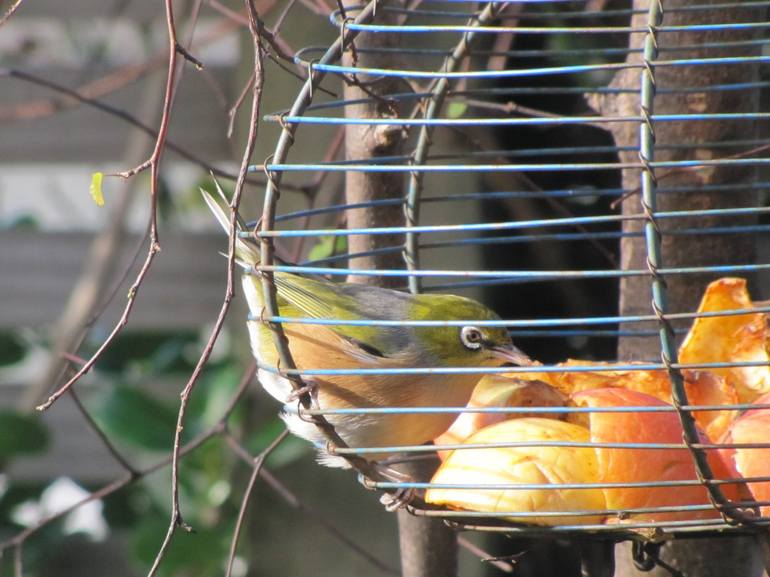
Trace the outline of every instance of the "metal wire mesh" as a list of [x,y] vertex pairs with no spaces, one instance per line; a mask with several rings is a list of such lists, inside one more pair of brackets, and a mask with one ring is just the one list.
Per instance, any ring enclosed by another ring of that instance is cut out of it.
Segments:
[[[676,343],[692,319],[770,312],[769,306],[713,312],[671,309],[668,305],[668,279],[701,279],[701,275],[753,275],[769,268],[769,262],[717,262],[691,266],[667,265],[662,243],[720,235],[750,236],[760,242],[770,227],[762,218],[770,209],[760,206],[710,205],[671,210],[660,208],[660,198],[706,192],[726,199],[737,194],[755,195],[766,187],[761,171],[736,182],[684,184],[664,179],[675,171],[708,171],[718,168],[755,169],[767,164],[762,140],[748,129],[768,119],[768,112],[716,112],[696,105],[705,95],[723,94],[736,99],[769,86],[760,67],[767,62],[764,12],[770,2],[708,3],[668,7],[665,1],[652,1],[644,9],[607,7],[596,11],[585,1],[469,2],[462,0],[425,1],[408,3],[372,2],[334,12],[331,22],[340,36],[329,48],[310,47],[298,52],[297,61],[310,75],[291,108],[267,116],[283,128],[273,156],[253,171],[264,171],[269,178],[260,225],[253,232],[262,242],[262,272],[281,271],[344,277],[365,275],[398,279],[408,291],[466,292],[501,287],[513,294],[527,284],[608,281],[641,277],[650,279],[652,292],[646,314],[589,315],[578,317],[400,321],[293,318],[279,315],[271,276],[262,274],[268,320],[279,335],[290,323],[379,326],[507,326],[514,339],[585,339],[650,338],[658,340],[660,357],[611,365],[617,371],[667,370],[671,381],[672,405],[649,407],[389,407],[324,410],[300,409],[309,416],[340,414],[464,413],[577,414],[609,412],[676,413],[682,419],[682,443],[604,443],[601,448],[652,450],[688,449],[697,467],[693,479],[630,483],[483,485],[484,489],[542,490],[707,487],[710,501],[702,504],[622,509],[490,513],[411,506],[414,514],[443,517],[457,526],[484,531],[557,534],[588,531],[617,537],[753,530],[769,520],[749,512],[768,503],[748,501],[730,504],[721,489],[731,480],[717,477],[705,456],[710,449],[770,447],[763,444],[722,444],[699,437],[692,411],[723,411],[770,407],[750,404],[696,405],[689,401],[681,371],[768,366],[766,361],[679,363]],[[555,243],[615,243],[632,237],[645,239],[646,267],[612,265],[536,270],[467,268],[460,261],[453,270],[424,268],[425,254],[452,253],[460,247],[521,251]],[[402,174],[406,195],[360,203],[337,203],[281,214],[280,192],[282,180],[307,172]],[[291,159],[293,140],[321,138],[315,131],[331,126],[399,127],[407,133],[409,153],[366,159]],[[604,130],[610,125],[629,125],[638,135],[638,144],[535,145],[448,147],[444,137],[465,130],[504,131],[541,130],[572,125]],[[519,178],[509,190],[485,181],[487,190],[465,190],[448,195],[433,177],[448,173],[512,175],[615,175],[630,170],[639,187],[619,185],[522,187]],[[293,265],[274,263],[272,240],[393,234],[403,242],[357,254],[335,254]],[[426,224],[437,207],[470,202],[485,206],[503,200],[515,203],[535,201],[564,202],[581,207],[581,215],[557,213],[544,218],[521,216],[507,220],[468,223],[465,211],[443,211],[456,221]],[[385,97],[400,113],[387,119],[355,116],[355,106],[381,97],[374,95],[354,101],[329,96],[317,87],[337,90],[346,83],[364,85],[388,78],[402,79],[404,88]],[[602,114],[587,109],[570,113],[542,111],[518,103],[580,95],[604,97],[623,94],[637,96],[635,109]],[[710,142],[690,140],[656,142],[662,124],[702,122],[743,123],[747,136]],[[353,210],[404,207],[404,225],[360,228],[305,228],[299,223],[326,214],[342,220]],[[750,79],[698,85],[659,82],[660,70],[710,67],[753,66]],[[531,368],[415,367],[392,369],[337,369],[322,366],[301,372],[304,376],[390,374],[518,373]],[[514,513],[518,519],[609,516],[622,521],[616,524],[558,524],[546,528],[506,521]],[[635,514],[712,510],[716,506],[722,515],[711,519],[634,521]],[[352,257],[403,254],[403,268],[371,270],[348,265]],[[336,447],[335,455],[433,452],[434,446]],[[692,108],[674,113],[655,113],[659,98],[692,94]],[[500,442],[484,447],[597,447],[596,442]],[[355,46],[360,34],[398,35],[399,48]],[[277,340],[282,367],[262,367],[288,376],[297,375],[285,341]],[[378,489],[428,489],[435,483],[364,481]],[[359,57],[396,55],[399,67],[373,68],[360,64]],[[608,83],[613,74],[626,69],[637,75],[635,88]],[[702,24],[670,24],[671,16],[682,13],[703,14]],[[588,364],[568,368],[575,373],[609,370],[606,364]],[[506,34],[518,40],[502,49],[493,42]],[[723,9],[737,11],[736,21],[718,21]],[[543,373],[565,372],[564,366],[548,365],[536,369]],[[698,33],[721,32],[718,40],[703,42]],[[608,201],[633,205],[633,210],[612,210]],[[486,68],[492,57],[504,58],[505,67]],[[479,445],[459,444],[442,447],[462,451]],[[477,491],[481,486],[470,484],[453,487]],[[518,39],[537,37],[533,48]],[[673,44],[666,39],[676,33],[681,40]],[[636,230],[621,225],[639,222]],[[636,34],[643,41],[627,43]]]

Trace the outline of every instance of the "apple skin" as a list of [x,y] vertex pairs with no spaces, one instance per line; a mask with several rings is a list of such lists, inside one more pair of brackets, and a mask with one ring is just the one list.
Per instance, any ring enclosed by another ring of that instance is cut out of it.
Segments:
[[[544,525],[572,525],[597,524],[603,521],[603,515],[568,515],[575,511],[601,511],[605,509],[604,495],[601,489],[591,487],[583,488],[550,488],[554,484],[588,484],[597,482],[597,459],[593,448],[581,446],[540,446],[487,447],[473,448],[452,451],[435,474],[431,483],[445,485],[474,484],[480,488],[438,487],[427,489],[425,502],[456,509],[485,512],[512,513],[504,518],[513,522]],[[499,443],[503,442],[544,443],[558,441],[585,443],[589,440],[589,431],[583,427],[558,420],[541,418],[519,418],[500,422],[482,429],[466,440],[467,444]],[[515,516],[516,512],[565,512],[557,516]],[[536,484],[544,487],[520,489],[515,487],[522,484]],[[510,486],[486,489],[480,487],[497,484]]]
[[[467,406],[471,408],[506,407],[564,407],[567,399],[559,390],[545,382],[534,380],[523,380],[508,375],[487,375],[481,379],[475,388]],[[510,419],[532,416],[563,420],[565,413],[541,413],[537,414],[517,412],[508,412],[482,413],[468,412],[461,414],[447,431],[433,440],[437,446],[459,444],[483,428]],[[439,458],[443,461],[451,451],[438,450]]]
[[[767,444],[769,448],[726,448],[721,450],[723,457],[733,464],[740,475],[747,478],[758,477],[770,477],[770,409],[750,409],[734,421],[729,429],[720,440],[720,444],[743,443],[758,443]],[[752,498],[757,502],[770,501],[770,482],[754,481],[748,481],[747,486]],[[770,394],[766,394],[756,400],[754,404],[770,404]],[[760,511],[763,516],[770,516],[770,505],[760,506]]]
[[[597,447],[598,477],[601,483],[638,483],[697,479],[692,457],[686,449],[661,449]],[[640,513],[627,516],[621,513],[626,509],[710,504],[706,488],[699,484],[675,487],[629,488],[609,488],[604,490],[607,508],[619,512],[618,517],[607,522],[619,522],[626,518],[631,522],[653,522],[713,518],[719,517],[719,513],[713,508],[695,511],[657,512]],[[577,420],[587,424],[592,442],[601,443],[681,443],[683,432],[678,416],[673,412],[595,412],[586,417],[578,415]],[[652,396],[627,389],[605,388],[582,391],[573,395],[572,400],[577,407],[640,407],[671,406]],[[708,460],[717,479],[737,478],[737,473],[718,451],[709,451]],[[721,485],[728,499],[734,500],[739,497],[737,485]],[[702,441],[708,442],[707,437],[701,433]]]

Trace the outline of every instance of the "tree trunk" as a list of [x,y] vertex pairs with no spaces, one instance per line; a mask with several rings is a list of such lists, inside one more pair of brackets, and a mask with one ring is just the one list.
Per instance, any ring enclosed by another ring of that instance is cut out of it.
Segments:
[[[741,113],[757,111],[759,95],[756,89],[729,91],[698,91],[697,87],[758,81],[758,68],[752,64],[721,64],[698,66],[655,66],[654,71],[656,83],[654,114]],[[694,210],[757,206],[756,193],[738,185],[753,183],[756,172],[751,168],[732,166],[711,166],[697,169],[657,169],[658,191],[658,211]],[[716,216],[660,220],[663,267],[672,267],[754,263],[755,239],[750,235],[706,235],[674,236],[666,233],[685,228],[709,228],[719,226],[755,223],[754,217],[737,218]],[[742,120],[653,122],[655,138],[655,161],[716,159],[729,156],[746,149],[720,147],[713,143],[751,139],[755,133],[753,122]],[[752,538],[716,538],[674,541],[663,548],[661,557],[689,575],[703,577],[751,576],[761,574],[761,563]],[[709,30],[711,31],[657,32],[660,60],[734,56],[758,56],[761,50],[751,47],[666,51],[669,47],[741,40],[756,36],[752,31]],[[758,21],[764,20],[763,8],[741,8],[737,2],[732,8],[681,12],[665,12],[691,4],[686,0],[665,1],[663,14],[665,26]],[[639,100],[640,68],[620,71],[611,82],[611,87],[633,89],[630,93],[611,94],[591,97],[588,102],[604,116],[637,116],[641,113]],[[667,276],[669,312],[695,311],[707,283],[720,275],[714,274]],[[620,284],[620,315],[651,315],[651,278],[645,276],[623,278]],[[619,340],[618,357],[623,361],[660,359],[658,338],[624,337]],[[645,242],[643,237],[624,237],[621,242],[621,264],[624,269],[647,269]],[[610,123],[616,145],[637,147],[639,140],[639,123]],[[631,562],[625,546],[621,546],[618,557],[618,576],[641,575]],[[633,7],[644,12],[633,16],[631,25],[636,28],[646,28],[648,0],[634,0]],[[639,189],[640,170],[627,168],[622,175],[625,191]],[[623,202],[623,214],[641,214],[640,195],[635,194]],[[624,222],[624,232],[641,232],[644,221],[635,220]],[[644,44],[645,34],[631,34],[630,47],[638,49]],[[621,162],[639,162],[637,151],[620,153]],[[726,184],[733,186],[728,190],[712,191],[705,187]],[[637,63],[642,59],[639,51],[629,54],[627,61]],[[657,567],[649,575],[664,577],[667,572]],[[669,149],[669,145],[693,145],[691,149]],[[645,326],[634,324],[633,328],[657,328],[656,322]],[[694,89],[675,93],[665,93],[671,88]],[[668,192],[672,187],[687,187],[688,191]],[[690,321],[683,321],[674,327],[686,328]]]
[[[367,118],[382,119],[399,117],[398,104],[388,100],[386,96],[404,90],[404,84],[396,77],[375,77],[357,74],[353,77],[356,83],[347,83],[344,90],[346,101],[368,100],[362,103],[345,106],[347,118]],[[345,147],[346,159],[366,163],[383,157],[403,154],[404,138],[403,127],[396,125],[375,125],[355,124],[346,126]],[[345,186],[347,204],[390,199],[402,199],[404,195],[404,174],[397,172],[359,172],[351,171],[346,173]],[[348,228],[390,227],[404,225],[404,207],[399,205],[347,210],[346,215]],[[404,235],[398,234],[381,235],[353,235],[348,237],[348,253],[353,254],[404,244]],[[360,53],[356,50],[345,52],[344,61],[346,66],[395,69],[399,64],[399,58],[392,53]],[[349,267],[367,270],[405,268],[401,250],[391,253],[350,258]],[[395,33],[362,33],[355,39],[355,47],[363,49],[394,48],[398,46],[401,34]],[[395,277],[380,277],[351,275],[348,281],[391,286],[403,286],[406,279]],[[377,15],[377,24],[394,23],[399,14],[382,10]],[[384,8],[389,5],[403,7],[404,0],[389,0],[379,4]]]
[[[441,520],[414,516],[401,509],[398,513],[402,571],[403,577],[454,577],[457,573],[457,548],[456,535]],[[398,104],[389,102],[386,95],[405,90],[403,82],[395,77],[386,77],[375,80],[365,74],[356,74],[354,83],[347,83],[343,94],[348,101],[365,99],[369,101],[345,107],[346,117],[351,118],[391,118],[399,116]],[[400,155],[403,151],[405,134],[401,126],[348,125],[346,129],[346,159],[365,163],[384,156]],[[351,172],[346,173],[346,203],[357,203],[388,199],[403,199],[405,180],[402,172]],[[399,205],[349,210],[346,214],[348,228],[404,226],[404,205]],[[348,237],[348,254],[370,251],[404,244],[404,234],[383,235],[355,235]],[[344,61],[347,66],[352,66],[394,69],[399,67],[399,58],[392,53],[382,54],[347,51]],[[350,258],[349,267],[368,270],[405,268],[401,250],[391,253]],[[398,47],[400,34],[372,33],[361,33],[355,41],[355,48]],[[350,275],[348,281],[388,286],[405,286],[405,278]],[[407,466],[402,470],[419,481],[429,480],[435,471],[436,463],[430,462]],[[381,9],[388,5],[404,6],[404,0],[380,1],[377,18],[377,24],[395,23],[399,15]]]

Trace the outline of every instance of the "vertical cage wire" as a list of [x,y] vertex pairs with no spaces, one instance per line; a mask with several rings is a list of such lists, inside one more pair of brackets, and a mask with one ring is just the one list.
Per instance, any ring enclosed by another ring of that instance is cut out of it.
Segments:
[[[667,267],[660,242],[664,234],[673,239],[714,235],[767,235],[769,224],[741,222],[744,216],[763,217],[769,209],[762,206],[660,210],[657,202],[663,195],[695,193],[696,187],[666,184],[658,176],[662,171],[767,165],[762,139],[749,138],[711,143],[688,142],[656,143],[656,127],[664,123],[713,121],[759,123],[769,119],[768,112],[696,112],[655,114],[656,97],[669,94],[739,94],[746,90],[767,90],[766,80],[698,86],[659,86],[655,71],[705,66],[761,65],[767,62],[765,38],[739,37],[741,31],[766,30],[770,22],[750,19],[753,10],[766,10],[770,2],[744,2],[747,18],[739,22],[707,22],[695,25],[666,25],[666,15],[678,12],[702,13],[735,4],[695,4],[667,9],[664,0],[652,0],[645,11],[619,7],[591,13],[581,2],[477,2],[425,0],[408,8],[377,1],[335,12],[330,20],[340,34],[328,50],[311,47],[298,51],[297,62],[308,70],[308,78],[290,109],[267,116],[283,127],[274,152],[262,168],[268,177],[260,228],[252,232],[262,243],[260,274],[266,299],[266,321],[271,322],[283,373],[301,387],[303,375],[466,373],[489,374],[527,372],[529,368],[419,367],[380,370],[319,368],[297,372],[281,326],[286,323],[381,326],[461,326],[467,323],[507,327],[515,338],[613,338],[632,336],[659,338],[661,359],[613,364],[612,370],[666,370],[670,376],[673,406],[605,408],[476,407],[474,413],[524,413],[675,412],[682,421],[683,443],[615,443],[616,448],[689,450],[696,465],[696,479],[637,483],[517,485],[516,489],[635,488],[706,486],[711,504],[601,511],[621,518],[638,513],[718,509],[723,518],[540,527],[508,523],[511,512],[493,513],[410,507],[415,514],[442,517],[461,527],[484,531],[560,534],[585,531],[631,538],[650,531],[670,535],[712,531],[746,532],[767,524],[767,518],[748,515],[743,510],[769,503],[729,503],[721,488],[729,481],[716,477],[704,455],[723,446],[700,438],[692,415],[695,410],[747,410],[749,403],[714,406],[690,404],[681,371],[767,366],[765,361],[682,364],[677,357],[678,322],[701,318],[770,312],[768,305],[713,313],[669,310],[666,279],[697,274],[734,275],[758,273],[770,267],[762,262]],[[465,292],[542,283],[652,278],[651,310],[646,314],[609,314],[578,317],[400,321],[291,318],[279,315],[272,271],[325,275],[342,280],[350,274],[402,278],[405,291]],[[620,186],[443,192],[429,179],[439,174],[488,175],[591,174],[638,170],[640,211],[629,214],[596,209],[595,213],[468,222],[422,223],[422,217],[437,207],[465,202],[488,203],[503,200],[523,203],[531,200],[583,202],[624,198],[635,192]],[[495,247],[499,250],[549,243],[604,243],[642,236],[647,246],[647,268],[598,267],[546,269],[424,268],[421,252]],[[303,173],[385,172],[403,174],[408,191],[405,197],[351,205],[342,203],[279,214],[281,180]],[[639,147],[598,144],[533,146],[456,150],[434,145],[436,131],[545,129],[569,126],[602,126],[625,122],[638,127]],[[353,124],[399,126],[408,134],[411,153],[368,160],[289,159],[295,138],[313,138],[315,129]],[[404,242],[375,252],[403,254],[403,269],[365,270],[345,266],[348,259],[365,254],[338,254],[294,265],[275,264],[273,241],[396,233]],[[302,411],[316,421],[336,448],[334,453],[348,457],[370,480],[367,485],[381,489],[425,489],[434,486],[422,481],[403,483],[382,479],[358,456],[362,453],[393,452],[420,454],[436,450],[430,446],[388,447],[346,447],[323,415],[423,412],[468,413],[467,407],[395,407],[313,410],[308,404]],[[605,84],[611,72],[637,70],[639,105],[635,111],[615,115],[550,113],[515,105],[506,109],[500,99],[561,97],[578,94],[615,95],[635,90]],[[386,96],[405,112],[394,119],[345,117],[345,108],[356,103],[326,96],[316,87],[339,88],[347,77],[404,78],[412,89]],[[339,63],[361,33],[401,35],[404,47],[398,50],[406,66],[375,69]],[[355,229],[341,227],[297,228],[297,220],[402,205],[406,216],[404,226]],[[736,33],[728,39],[700,45],[659,46],[662,35],[708,31]],[[572,47],[569,41],[583,36],[617,38],[643,34],[642,49],[613,44]],[[491,40],[505,34],[546,38],[544,47],[495,49]],[[706,184],[696,189],[728,195],[736,191],[761,191],[768,184],[760,177],[749,183]],[[485,447],[539,446],[596,447],[596,442],[499,442]],[[692,220],[718,217],[732,221],[715,226],[661,227],[685,217]],[[516,514],[516,518],[596,516],[597,510]],[[481,66],[492,55],[514,60],[518,65],[491,70]],[[693,48],[736,50],[740,55],[688,56]],[[638,152],[638,162],[595,159],[624,152]],[[685,160],[656,160],[655,151],[682,151]],[[575,373],[607,370],[606,365],[590,363],[568,369]],[[698,149],[710,145],[720,150],[719,158],[698,158]],[[401,16],[398,23],[378,24],[378,17],[390,10]],[[642,223],[641,231],[622,230],[619,225],[630,220]],[[648,19],[643,27],[623,23],[640,13]],[[541,78],[570,78],[573,83],[536,83]],[[546,374],[564,371],[564,367],[546,365],[537,369]],[[514,19],[503,10],[512,5],[522,12]],[[445,450],[471,450],[473,445],[447,445]],[[465,114],[448,115],[452,103],[458,104]],[[624,61],[628,53],[639,53],[639,61]],[[540,65],[545,57],[564,63]]]

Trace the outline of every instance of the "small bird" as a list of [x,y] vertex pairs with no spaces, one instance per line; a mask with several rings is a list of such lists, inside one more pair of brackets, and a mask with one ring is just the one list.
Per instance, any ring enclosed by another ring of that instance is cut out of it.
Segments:
[[[328,325],[287,322],[283,324],[292,356],[299,371],[318,369],[388,369],[418,367],[495,367],[507,364],[529,365],[533,362],[514,345],[505,327],[453,326],[374,326]],[[384,288],[339,282],[284,272],[274,272],[280,317],[352,320],[368,319],[404,321],[477,319],[498,320],[498,315],[477,301],[455,295],[421,294],[416,295]],[[465,406],[481,374],[367,374],[302,376],[310,387],[315,404],[321,409],[396,407],[440,407]],[[248,326],[252,351],[258,363],[258,379],[269,394],[284,404],[283,418],[291,432],[314,443],[320,449],[319,462],[329,466],[348,467],[346,459],[324,452],[325,438],[316,425],[301,417],[293,403],[297,398],[288,379],[276,373],[278,358],[269,326],[264,320],[264,305],[261,283],[256,268],[260,261],[257,246],[244,239],[236,238],[236,257],[243,268],[242,285],[251,315]],[[349,447],[393,447],[401,445],[420,445],[435,438],[448,429],[456,414],[331,414],[324,416]],[[228,234],[231,222],[217,201],[202,189],[205,201]],[[363,457],[371,461],[379,461],[393,454],[363,453]]]

